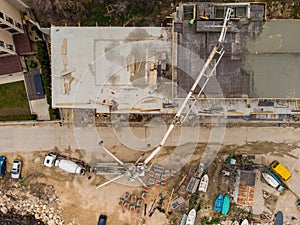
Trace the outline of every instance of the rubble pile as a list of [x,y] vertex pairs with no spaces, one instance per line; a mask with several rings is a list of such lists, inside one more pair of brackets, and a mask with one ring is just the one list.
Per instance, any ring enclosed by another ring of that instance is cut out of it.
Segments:
[[18,182],[9,186],[7,185],[0,189],[0,223],[5,222],[5,224],[22,224],[26,225],[33,224],[38,224],[59,225],[66,224],[60,216],[61,210],[57,205],[59,199],[55,193],[54,188],[48,185],[43,184],[43,188],[38,189],[34,188],[32,189],[22,188]]

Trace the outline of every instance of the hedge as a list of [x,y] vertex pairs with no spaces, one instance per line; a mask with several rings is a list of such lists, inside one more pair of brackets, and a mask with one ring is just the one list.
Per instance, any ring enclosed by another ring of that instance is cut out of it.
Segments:
[[7,115],[3,116],[5,115],[0,115],[0,121],[16,121],[31,120],[35,120],[37,119],[37,115],[33,114],[31,115]]
[[51,68],[50,61],[47,49],[46,43],[43,41],[38,41],[37,44],[37,58],[39,62],[41,70],[42,79],[45,91],[47,98],[47,102],[49,105],[49,109],[50,119],[52,120],[57,119],[58,115],[58,110],[54,109],[52,109],[51,80]]

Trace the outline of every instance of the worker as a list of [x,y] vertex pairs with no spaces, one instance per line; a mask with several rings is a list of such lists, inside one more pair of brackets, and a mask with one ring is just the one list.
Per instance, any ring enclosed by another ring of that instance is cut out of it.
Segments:
[[192,26],[194,24],[195,20],[193,19],[192,18],[189,22],[190,26]]

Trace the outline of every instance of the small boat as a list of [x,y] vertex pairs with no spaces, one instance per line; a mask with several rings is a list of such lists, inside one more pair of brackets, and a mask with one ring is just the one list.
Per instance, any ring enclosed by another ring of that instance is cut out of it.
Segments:
[[241,224],[242,225],[249,225],[249,223],[247,219],[244,219]]
[[262,176],[267,183],[271,186],[275,188],[277,188],[279,186],[279,182],[270,174],[268,173],[264,173],[263,171]]
[[275,224],[273,225],[283,225],[283,213],[280,211],[278,211],[275,217]]
[[231,224],[234,225],[239,225],[239,222],[237,221],[235,221]]
[[180,225],[185,225],[187,220],[187,216],[188,218],[187,214],[184,214],[181,221]]
[[203,163],[200,163],[198,167],[197,174],[198,174],[198,178],[200,178],[204,172],[205,171],[205,167]]
[[193,209],[189,212],[186,223],[185,225],[194,225],[195,223],[196,215],[196,211],[197,210]]
[[219,194],[216,199],[214,206],[214,210],[217,211],[221,212],[223,204],[224,198],[223,200],[223,195],[221,194]]
[[230,198],[228,194],[227,193],[224,197],[222,208],[222,212],[221,210],[222,215],[227,215],[229,211],[230,207]]
[[208,175],[206,173],[201,179],[200,183],[199,188],[198,190],[204,192],[208,191],[207,190],[209,179]]

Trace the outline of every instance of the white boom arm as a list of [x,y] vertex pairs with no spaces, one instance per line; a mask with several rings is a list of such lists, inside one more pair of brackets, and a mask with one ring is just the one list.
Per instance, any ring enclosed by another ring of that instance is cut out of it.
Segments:
[[185,107],[195,90],[202,77],[205,76],[208,78],[202,87],[200,92],[198,96],[202,93],[205,87],[208,82],[209,77],[213,74],[213,72],[216,68],[216,64],[213,69],[213,70],[208,77],[205,73],[207,70],[210,64],[216,53],[220,54],[220,58],[217,60],[217,64],[219,62],[225,51],[222,46],[222,44],[224,41],[226,35],[227,29],[227,24],[230,18],[233,11],[231,8],[228,8],[225,16],[224,21],[221,32],[218,42],[213,49],[198,76],[189,92],[181,106],[175,116],[172,122],[167,131],[163,137],[158,147],[145,159],[144,163],[145,167],[160,151],[164,145],[167,139],[174,128],[177,124],[182,122],[181,119],[182,121],[181,115]]

